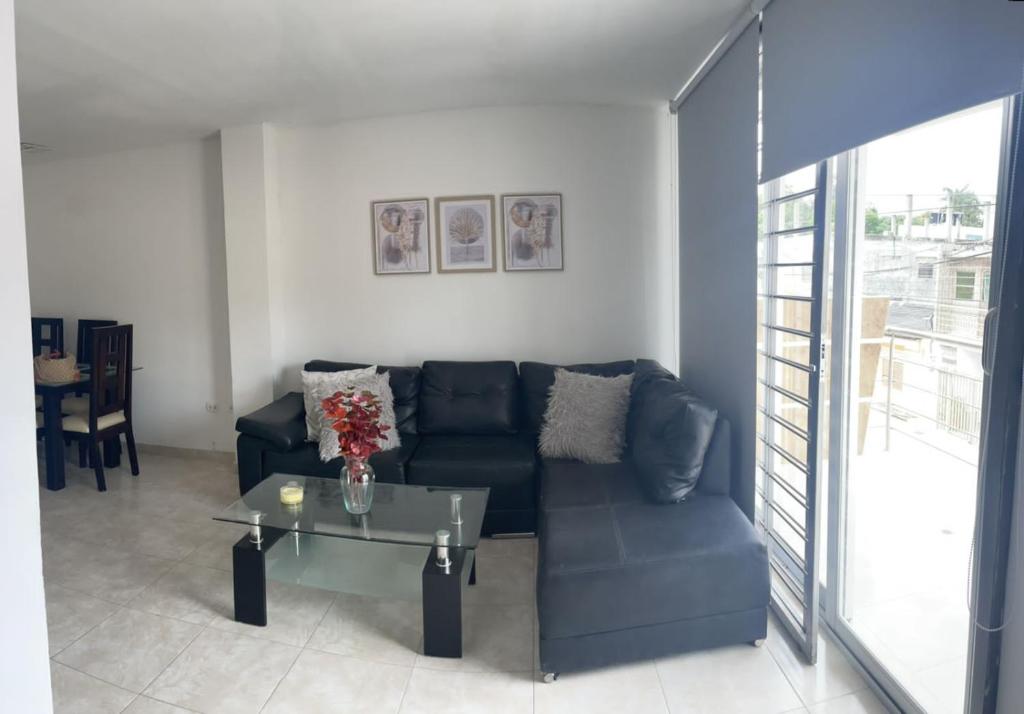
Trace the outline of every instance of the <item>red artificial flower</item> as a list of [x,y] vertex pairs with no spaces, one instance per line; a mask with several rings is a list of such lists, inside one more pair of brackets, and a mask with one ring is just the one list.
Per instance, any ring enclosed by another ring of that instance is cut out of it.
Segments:
[[370,391],[357,392],[353,389],[346,389],[338,392],[322,400],[321,404],[333,430],[337,433],[341,453],[344,457],[364,460],[381,450],[381,442],[391,427],[380,423],[381,409],[379,398]]

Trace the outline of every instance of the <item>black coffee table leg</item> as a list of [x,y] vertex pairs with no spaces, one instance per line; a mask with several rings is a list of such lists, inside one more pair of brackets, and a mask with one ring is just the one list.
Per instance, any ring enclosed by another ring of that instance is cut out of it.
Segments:
[[437,564],[437,548],[432,546],[422,572],[423,623],[424,627],[424,654],[428,656],[457,658],[462,656],[462,572],[466,556],[466,549],[456,547],[448,548],[451,564],[444,568]]
[[252,541],[250,534],[243,536],[233,547],[233,580],[235,620],[243,623],[265,627],[267,623],[266,592],[266,573],[265,554],[284,534],[285,530],[260,526],[262,542],[257,544]]

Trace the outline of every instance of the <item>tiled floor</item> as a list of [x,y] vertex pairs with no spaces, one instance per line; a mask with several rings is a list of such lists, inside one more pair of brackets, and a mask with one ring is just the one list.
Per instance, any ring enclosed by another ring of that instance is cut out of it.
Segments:
[[218,713],[506,713],[575,714],[610,712],[691,714],[878,713],[884,709],[830,643],[822,643],[820,665],[808,668],[773,627],[766,647],[738,646],[581,674],[565,674],[554,684],[542,684],[536,671],[536,624],[532,583],[536,552],[533,540],[485,541],[479,549],[480,583],[471,590],[465,609],[465,658],[455,661],[422,656],[419,606],[278,584],[269,587],[269,627],[240,626],[231,619],[230,545],[241,535],[237,528],[212,523],[210,516],[237,496],[234,469],[222,461],[143,453],[141,476],[135,480],[122,468],[108,472],[109,492],[97,493],[90,472],[68,464],[68,487],[60,492],[41,491],[44,561],[55,711],[80,714],[125,712],[131,714]]

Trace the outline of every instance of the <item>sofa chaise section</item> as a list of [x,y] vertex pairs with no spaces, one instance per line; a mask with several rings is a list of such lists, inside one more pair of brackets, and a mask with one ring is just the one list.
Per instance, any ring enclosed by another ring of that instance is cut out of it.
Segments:
[[718,418],[698,487],[680,503],[653,503],[644,495],[632,460],[607,466],[543,459],[540,490],[539,545],[537,584],[541,671],[552,673],[580,670],[728,644],[761,640],[766,634],[769,593],[767,554],[751,523],[729,496],[729,423]]

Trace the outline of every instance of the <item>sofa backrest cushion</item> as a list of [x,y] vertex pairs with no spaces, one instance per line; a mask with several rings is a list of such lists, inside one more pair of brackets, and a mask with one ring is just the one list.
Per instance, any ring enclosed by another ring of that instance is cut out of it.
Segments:
[[423,363],[418,416],[418,428],[420,434],[509,434],[518,432],[518,377],[515,363],[510,361],[479,362],[427,361]]
[[[417,434],[418,405],[422,370],[418,367],[404,367],[378,366],[378,373],[388,372],[391,389],[394,397],[394,405],[397,430],[403,434]],[[363,368],[369,365],[357,363],[339,362],[323,360],[313,360],[305,364],[304,369],[308,371],[332,372]]]
[[627,453],[635,439],[637,417],[640,412],[640,407],[647,394],[652,393],[658,389],[658,384],[662,382],[674,383],[679,382],[677,378],[657,361],[648,359],[637,359],[631,390],[630,409],[627,417],[626,434]]
[[635,411],[635,431],[631,454],[641,485],[649,497],[656,502],[669,503],[681,501],[695,488],[702,471],[706,454],[715,430],[717,411],[678,381],[660,380],[645,391],[642,401]]
[[[550,387],[554,384],[554,372],[558,365],[527,361],[520,363],[519,368],[521,387],[521,396],[522,418],[521,427],[524,432],[539,434],[547,407]],[[634,373],[634,362],[631,360],[603,363],[586,363],[562,366],[567,371],[597,376],[612,377]]]
[[705,455],[702,469],[697,488],[702,492],[723,495],[732,495],[731,488],[733,483],[732,472],[733,466],[731,428],[729,421],[720,416],[716,422],[714,433]]

